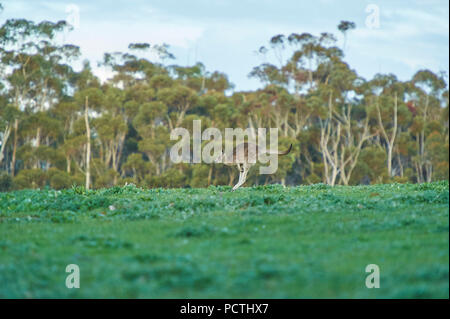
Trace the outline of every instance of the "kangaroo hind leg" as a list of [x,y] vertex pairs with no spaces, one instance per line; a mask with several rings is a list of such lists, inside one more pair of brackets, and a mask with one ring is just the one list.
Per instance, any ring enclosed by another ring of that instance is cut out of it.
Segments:
[[240,170],[240,174],[238,183],[233,187],[233,191],[240,187],[241,185],[245,183],[247,176],[248,171],[249,169],[248,165],[245,164],[245,163],[240,166],[238,166]]

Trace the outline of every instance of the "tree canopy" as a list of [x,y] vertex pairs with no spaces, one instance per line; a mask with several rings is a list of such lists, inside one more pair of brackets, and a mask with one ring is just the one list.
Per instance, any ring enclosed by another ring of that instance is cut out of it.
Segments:
[[[207,71],[203,63],[187,66],[170,64],[174,57],[167,44],[130,43],[127,52],[107,52],[99,63],[114,74],[110,79],[103,82],[98,79],[87,61],[78,73],[70,63],[80,57],[80,48],[74,45],[58,43],[56,35],[70,28],[66,21],[36,23],[25,19],[9,19],[0,28],[0,171],[13,178],[8,187],[24,188],[49,186],[55,188],[83,185],[88,175],[93,187],[106,187],[127,183],[148,187],[205,187],[209,185],[232,184],[237,177],[236,169],[217,164],[175,164],[170,161],[169,151],[174,142],[170,140],[170,131],[176,127],[191,128],[193,120],[202,120],[203,127],[256,129],[275,127],[279,129],[279,149],[294,144],[293,152],[280,159],[277,174],[260,176],[254,171],[248,180],[255,184],[280,183],[293,185],[319,183],[348,185],[387,182],[427,182],[449,178],[449,107],[446,75],[425,69],[417,71],[409,81],[402,82],[393,74],[377,74],[371,79],[364,79],[344,60],[345,45],[339,49],[336,37],[331,33],[276,35],[256,51],[265,61],[248,72],[250,76],[260,80],[263,88],[253,91],[237,91],[225,73]],[[347,32],[357,27],[353,22],[343,21],[337,26],[347,41]]]

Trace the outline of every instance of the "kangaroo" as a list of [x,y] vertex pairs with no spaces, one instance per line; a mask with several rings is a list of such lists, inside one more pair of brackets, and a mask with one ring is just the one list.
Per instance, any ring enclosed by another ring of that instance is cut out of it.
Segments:
[[[214,161],[218,163],[222,162],[226,165],[231,166],[237,165],[240,173],[238,183],[234,186],[232,190],[235,190],[245,183],[249,169],[255,164],[257,160],[260,153],[258,149],[258,145],[251,143],[244,142],[236,146],[233,150],[232,154],[225,154],[224,152]],[[275,152],[267,151],[268,154],[276,154],[280,156],[289,154],[292,148],[292,143],[288,150],[283,152]]]

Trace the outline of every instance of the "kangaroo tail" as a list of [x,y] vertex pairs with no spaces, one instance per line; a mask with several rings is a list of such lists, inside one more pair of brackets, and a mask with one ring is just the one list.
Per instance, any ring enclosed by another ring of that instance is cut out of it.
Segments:
[[292,148],[292,144],[291,144],[288,150],[283,152],[279,152],[271,151],[269,149],[268,153],[271,154],[283,155],[287,155],[289,152],[290,154],[290,152]]
[[279,152],[278,155],[285,155],[289,154],[292,149],[292,144],[290,144],[290,146],[288,150],[283,152]]

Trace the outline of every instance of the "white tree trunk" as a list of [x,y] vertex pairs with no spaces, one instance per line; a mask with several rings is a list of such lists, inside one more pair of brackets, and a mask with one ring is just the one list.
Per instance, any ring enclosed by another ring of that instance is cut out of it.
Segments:
[[86,181],[85,186],[86,190],[89,190],[90,186],[90,167],[91,147],[91,135],[88,116],[89,107],[88,104],[88,96],[86,96],[85,103],[85,120],[86,128],[87,142],[86,163]]

